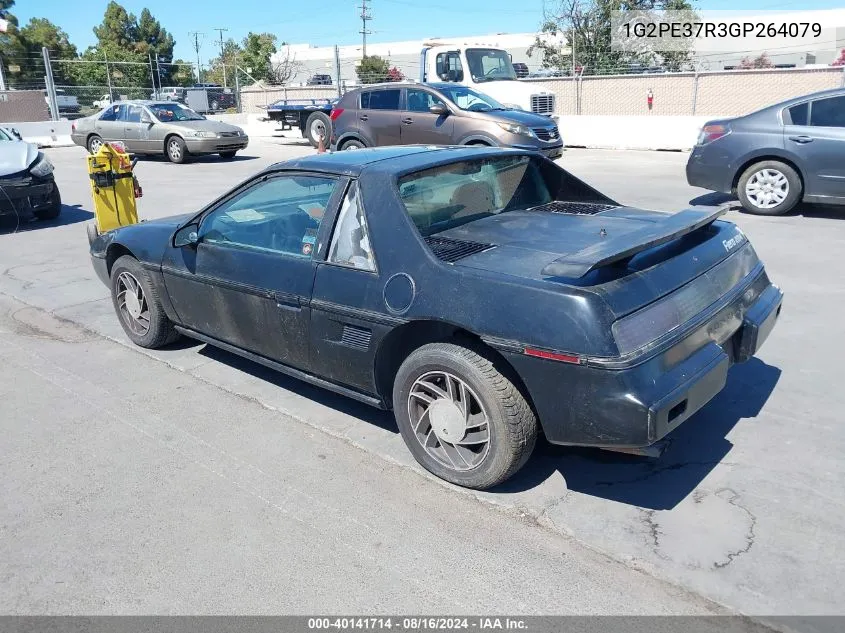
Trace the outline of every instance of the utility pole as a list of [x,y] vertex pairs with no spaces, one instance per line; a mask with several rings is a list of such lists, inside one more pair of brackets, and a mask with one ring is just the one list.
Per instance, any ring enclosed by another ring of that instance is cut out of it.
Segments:
[[221,62],[223,69],[224,89],[227,85],[226,62],[224,55],[224,46],[223,33],[229,30],[225,28],[216,28],[212,29],[219,32],[220,53],[221,57]]
[[45,85],[50,106],[51,120],[55,121],[59,121],[59,112],[57,96],[49,53],[47,47],[42,47],[42,53],[45,69]]
[[371,33],[367,28],[367,22],[373,19],[371,14],[369,13],[369,9],[367,5],[367,0],[361,0],[362,3],[359,8],[361,9],[362,30],[360,32],[362,35],[363,40],[362,45],[362,57],[366,58],[367,56],[366,48],[367,42],[367,35]]
[[189,35],[193,36],[194,40],[194,47],[197,57],[197,84],[201,83],[201,65],[200,58],[201,40],[205,34],[201,32],[191,32]]
[[338,97],[342,97],[341,78],[341,71],[339,50],[339,46],[335,44],[334,48],[335,62],[335,81],[337,89]]

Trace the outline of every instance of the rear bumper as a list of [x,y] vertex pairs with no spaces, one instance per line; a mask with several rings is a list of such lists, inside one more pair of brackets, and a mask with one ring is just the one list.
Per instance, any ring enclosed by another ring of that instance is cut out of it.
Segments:
[[757,352],[774,327],[781,309],[784,294],[763,274],[749,286],[763,289],[750,305],[744,299],[746,293],[721,309],[706,323],[663,352],[633,367],[614,369],[568,364],[511,353],[506,355],[522,378],[532,398],[545,433],[551,443],[605,447],[644,447],[656,442],[674,430],[717,395],[726,383],[731,364],[747,361]]
[[711,145],[693,147],[686,166],[686,175],[688,184],[713,191],[731,193],[733,186],[734,171],[731,165],[730,157]]

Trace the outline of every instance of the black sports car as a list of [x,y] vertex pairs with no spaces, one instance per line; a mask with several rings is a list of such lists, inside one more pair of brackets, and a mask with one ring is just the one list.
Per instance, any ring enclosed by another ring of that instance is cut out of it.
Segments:
[[506,480],[527,461],[540,428],[552,443],[620,449],[652,446],[722,390],[731,364],[748,360],[767,337],[779,316],[783,295],[770,281],[751,244],[735,225],[718,219],[719,211],[688,210],[672,215],[623,207],[534,152],[485,148],[432,148],[407,146],[317,155],[271,166],[195,214],[128,226],[99,236],[90,248],[96,272],[111,289],[116,311],[128,336],[141,347],[159,347],[184,334],[378,407],[392,408],[404,439],[417,460],[434,474],[462,486],[486,488]]

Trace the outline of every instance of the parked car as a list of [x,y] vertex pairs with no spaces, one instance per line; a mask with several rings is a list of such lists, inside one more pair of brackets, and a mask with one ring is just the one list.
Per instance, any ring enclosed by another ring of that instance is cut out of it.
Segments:
[[120,99],[112,99],[111,95],[105,94],[100,99],[93,101],[92,106],[95,108],[101,109],[106,107],[119,100]]
[[181,87],[162,87],[159,91],[151,94],[151,100],[158,101],[168,101],[185,102],[185,88]]
[[33,216],[38,219],[44,220],[53,219],[59,216],[61,211],[61,196],[53,175],[54,167],[49,158],[34,144],[23,141],[15,129],[0,128],[0,215],[16,215],[20,218],[29,219]]
[[732,224],[718,219],[724,210],[688,210],[672,215],[623,207],[534,151],[458,147],[436,148],[406,146],[311,155],[269,167],[195,213],[123,227],[96,237],[90,248],[94,270],[111,291],[116,314],[127,336],[139,346],[157,349],[184,334],[306,381],[393,412],[412,455],[433,474],[464,487],[487,488],[508,479],[529,459],[540,428],[551,443],[622,449],[650,446],[673,431],[725,387],[730,365],[749,360],[769,335],[781,311],[782,298],[744,234]]
[[224,88],[222,85],[210,83],[198,83],[186,90],[184,98],[187,101],[187,91],[201,89],[205,90],[207,96],[208,112],[217,112],[233,108],[237,106],[236,97],[230,88]]
[[[56,89],[56,98],[59,115],[66,114],[75,114],[80,112],[81,107],[76,96],[66,94],[64,90],[60,89]],[[50,109],[50,98],[45,89],[44,92],[44,97],[49,109]]]
[[537,150],[552,158],[562,155],[563,146],[558,129],[552,119],[529,112],[507,108],[489,96],[464,85],[453,83],[406,84],[386,83],[374,85],[348,92],[334,107],[331,114],[333,130],[333,146],[341,150],[401,144],[480,145]]
[[512,65],[518,79],[529,77],[529,69],[526,63],[516,62],[512,64]]
[[85,147],[92,153],[96,153],[104,141],[122,141],[129,152],[140,154],[164,154],[174,163],[183,163],[190,155],[217,154],[224,158],[232,158],[248,145],[248,136],[240,127],[220,122],[209,120],[183,105],[173,102],[135,101],[125,101],[113,105],[94,115],[73,122],[71,137],[75,144]]
[[330,75],[326,74],[315,74],[307,81],[307,85],[311,86],[320,85],[325,85],[329,86],[333,83]]
[[704,126],[688,160],[686,172],[689,185],[737,195],[744,209],[752,213],[764,215],[782,215],[789,212],[801,201],[822,204],[845,205],[845,89],[833,89],[795,98],[738,118],[708,121]]

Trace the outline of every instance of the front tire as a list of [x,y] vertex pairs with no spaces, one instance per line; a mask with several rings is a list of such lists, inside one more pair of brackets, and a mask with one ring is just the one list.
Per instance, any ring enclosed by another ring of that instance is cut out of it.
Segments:
[[744,209],[753,214],[774,216],[787,214],[801,201],[803,188],[801,180],[797,172],[791,166],[779,161],[768,160],[755,163],[745,170],[739,179],[737,187],[737,195]]
[[470,349],[450,343],[427,344],[413,352],[402,364],[395,379],[393,391],[393,409],[400,431],[411,453],[422,466],[442,479],[467,488],[485,489],[504,482],[524,465],[534,448],[538,432],[537,421],[532,409],[519,389],[497,365],[488,358]]
[[164,311],[159,298],[157,290],[148,273],[134,257],[125,254],[116,260],[111,270],[111,291],[114,308],[124,331],[133,343],[143,348],[156,349],[175,341],[179,336]]
[[178,164],[184,163],[187,157],[187,149],[184,140],[178,136],[172,136],[167,139],[165,146],[165,153],[170,161],[170,162]]
[[349,140],[344,142],[340,147],[341,151],[362,149],[366,147],[362,142],[352,139],[354,140]]

